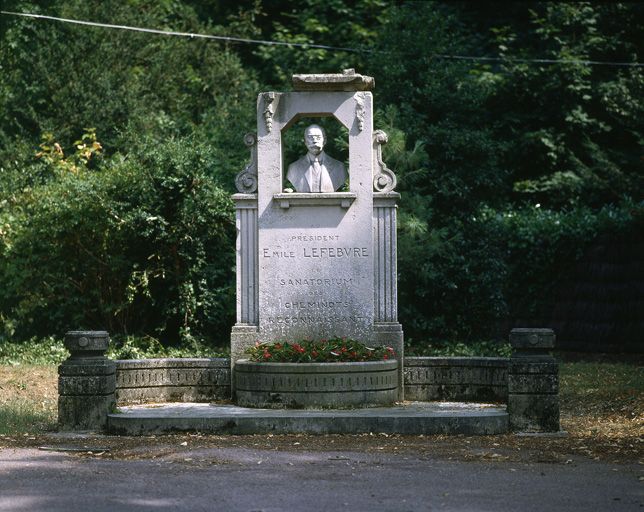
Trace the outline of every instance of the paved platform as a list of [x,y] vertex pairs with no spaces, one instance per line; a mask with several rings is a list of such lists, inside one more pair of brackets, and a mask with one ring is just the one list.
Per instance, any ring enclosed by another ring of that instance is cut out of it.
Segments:
[[297,433],[326,434],[349,434],[375,432],[407,434],[455,434],[478,435],[499,434],[508,433],[508,415],[504,405],[443,402],[406,402],[398,406],[343,410],[297,410],[255,409],[225,404],[190,403],[174,403],[154,404],[120,407],[118,412],[108,415],[108,433],[127,435],[159,434],[183,431],[197,431],[205,433],[230,434]]

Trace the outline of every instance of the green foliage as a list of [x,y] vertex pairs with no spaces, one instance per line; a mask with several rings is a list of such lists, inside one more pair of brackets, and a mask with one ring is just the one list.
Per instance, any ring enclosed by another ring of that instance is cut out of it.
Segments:
[[644,217],[644,205],[625,201],[621,205],[604,207],[598,211],[585,207],[577,207],[560,211],[545,209],[539,205],[502,212],[483,209],[477,221],[485,226],[486,238],[497,241],[503,248],[507,277],[503,285],[503,291],[508,307],[509,318],[537,318],[547,313],[555,298],[555,291],[574,265],[584,254],[595,240],[602,235],[628,232],[635,222],[641,224]]
[[209,338],[230,326],[234,307],[232,284],[234,222],[229,196],[207,173],[218,165],[215,152],[192,137],[166,141],[162,146],[147,137],[136,141],[129,154],[115,157],[96,171],[88,170],[60,175],[46,184],[14,196],[0,211],[0,225],[4,225],[0,255],[0,274],[5,285],[0,293],[0,303],[11,322],[5,321],[5,332],[18,338],[66,331],[71,326],[94,329],[103,328],[113,333],[151,334],[172,341]]
[[[111,338],[109,348],[105,356],[113,360],[128,359],[171,358],[198,358],[229,357],[229,346],[213,349],[212,345],[203,343],[193,339],[177,346],[165,346],[157,339],[150,337],[119,336]],[[21,342],[14,342],[4,341],[0,342],[0,365],[59,365],[70,356],[61,339],[56,339],[51,338],[34,338]]]
[[[376,77],[376,126],[389,134],[383,158],[397,174],[402,195],[399,220],[399,305],[406,334],[414,339],[473,340],[505,336],[510,321],[546,311],[553,286],[600,234],[634,227],[641,213],[644,74],[640,67],[590,66],[580,60],[640,62],[643,6],[637,3],[469,2],[349,0],[242,0],[233,4],[211,0],[103,2],[6,0],[3,9],[134,26],[363,49],[359,52],[277,46],[253,46],[104,29],[8,16],[0,16],[0,243],[0,337],[19,339],[60,334],[71,328],[107,328],[112,334],[159,340],[163,346],[204,342],[220,345],[233,319],[233,226],[230,200],[235,175],[249,157],[241,137],[255,125],[254,101],[259,90],[288,90],[291,73],[336,72],[348,67]],[[323,120],[334,156],[346,159],[347,133],[331,118]],[[301,125],[284,133],[285,158],[290,161],[301,154]],[[502,57],[502,62],[444,58],[448,55]],[[148,353],[136,343],[130,354]],[[543,57],[564,63],[529,62]]]
[[322,362],[326,363],[341,362],[359,362],[385,360],[396,357],[393,348],[385,346],[373,347],[368,347],[362,343],[352,339],[342,337],[315,341],[306,339],[295,342],[257,343],[253,346],[246,349],[244,353],[248,355],[249,360],[257,362],[317,363]]
[[376,118],[376,125],[394,133],[395,144],[385,148],[385,159],[397,173],[402,196],[399,223],[399,291],[400,317],[407,335],[415,339],[473,340],[506,336],[509,321],[547,311],[554,287],[598,236],[634,224],[633,210],[641,197],[641,100],[642,73],[639,68],[592,66],[580,63],[546,64],[509,60],[501,64],[445,58],[436,55],[497,56],[513,59],[563,59],[637,61],[637,32],[641,26],[640,7],[633,4],[537,3],[501,5],[497,2],[405,2],[389,10],[376,44],[378,50],[367,63],[378,82],[378,98],[389,104]]
[[[257,19],[264,38],[285,43],[294,43],[308,45],[322,45],[368,51],[379,36],[378,30],[387,14],[390,4],[385,0],[357,0],[353,1],[341,0],[273,0],[262,3],[267,16],[263,19]],[[363,69],[366,53],[362,52],[331,50],[311,47],[306,49],[288,46],[259,46],[254,50],[251,62],[259,72],[263,82],[272,87],[282,87],[290,85],[292,73],[338,73],[347,68]]]
[[470,211],[481,199],[493,203],[500,199],[507,186],[504,182],[507,173],[501,161],[507,144],[503,139],[495,137],[496,121],[488,115],[487,105],[494,90],[487,82],[480,80],[477,65],[467,62],[437,59],[434,54],[471,54],[477,51],[477,38],[468,38],[453,8],[436,2],[408,2],[393,10],[377,41],[378,52],[368,62],[377,78],[379,102],[396,105],[395,111],[390,108],[386,117],[405,133],[408,146],[422,149],[413,163],[426,171],[408,181],[402,173],[399,188],[404,198],[415,194],[430,202],[441,218],[459,216]]
[[[128,143],[125,128],[130,126],[135,133],[156,134],[160,141],[171,135],[184,135],[198,129],[220,144],[232,142],[231,136],[238,135],[235,123],[254,119],[247,106],[253,103],[257,87],[234,53],[222,43],[200,39],[169,37],[127,31],[100,29],[62,23],[3,17],[5,28],[0,54],[0,67],[12,71],[3,73],[0,82],[0,109],[4,114],[0,123],[0,148],[8,149],[16,137],[38,138],[44,132],[55,133],[63,149],[68,148],[81,127],[96,126],[109,153]],[[200,21],[193,8],[182,2],[146,2],[126,3],[113,0],[89,3],[76,0],[58,0],[45,9],[27,2],[14,2],[13,11],[42,12],[61,17],[154,28],[226,35],[231,28]],[[239,21],[234,27],[238,37],[252,29]]]
[[71,172],[77,173],[83,168],[87,168],[93,156],[100,155],[102,148],[101,144],[97,141],[95,128],[90,128],[83,134],[81,138],[73,143],[75,151],[70,157],[66,158],[62,148],[58,142],[56,142],[53,134],[47,133],[43,135],[43,141],[40,145],[40,150],[35,156],[45,162],[45,164],[57,173]]
[[576,207],[561,211],[546,209],[538,205],[499,210],[484,206],[463,222],[455,222],[440,229],[425,227],[414,231],[403,216],[399,238],[399,285],[400,317],[407,335],[414,339],[469,340],[491,338],[504,338],[507,334],[507,319],[541,318],[547,315],[556,297],[554,292],[574,265],[600,236],[632,232],[636,234],[644,218],[644,204],[626,200],[618,205],[604,207],[598,211],[585,207]]
[[586,204],[596,206],[642,190],[642,164],[641,160],[643,104],[634,98],[641,98],[644,90],[644,73],[638,67],[590,66],[580,61],[592,60],[599,61],[637,62],[642,24],[642,5],[622,3],[599,4],[586,2],[570,3],[539,2],[527,11],[528,29],[513,22],[494,28],[495,42],[502,55],[509,59],[534,58],[537,49],[541,58],[568,61],[560,64],[536,64],[511,60],[503,66],[504,76],[496,93],[494,109],[514,143],[507,156],[513,171],[514,191],[547,205]]
[[[4,286],[0,294],[0,333],[15,340],[64,332],[72,327],[105,328],[113,334],[152,335],[167,344],[207,339],[217,344],[233,319],[234,222],[228,194],[248,153],[241,143],[243,132],[253,125],[253,105],[258,86],[230,46],[212,41],[192,40],[3,16],[0,59],[0,77],[0,187],[0,274]],[[199,8],[184,2],[114,2],[88,3],[75,0],[60,0],[43,7],[24,1],[10,1],[6,9],[135,26],[240,36],[253,34],[253,5],[247,11],[218,9],[217,25]],[[233,14],[235,21],[221,25]]]
[[65,348],[62,340],[53,338],[44,338],[40,339],[34,338],[21,343],[5,341],[0,342],[0,365],[57,365],[69,357],[69,353]]
[[405,355],[410,357],[417,356],[448,357],[510,357],[512,353],[512,346],[508,343],[501,343],[493,341],[468,341],[467,343],[461,342],[432,342],[426,343],[419,343],[409,342],[405,349]]
[[173,358],[202,358],[229,357],[229,347],[221,347],[215,349],[210,345],[194,340],[178,346],[165,346],[157,339],[150,337],[142,337],[126,336],[111,340],[110,346],[106,354],[108,358],[117,360],[132,359]]

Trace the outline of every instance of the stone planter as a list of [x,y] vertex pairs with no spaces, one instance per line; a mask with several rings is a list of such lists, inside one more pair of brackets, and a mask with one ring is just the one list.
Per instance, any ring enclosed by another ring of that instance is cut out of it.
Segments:
[[398,364],[397,360],[365,362],[323,363],[259,363],[246,360],[238,360],[234,369],[236,403],[241,406],[263,408],[347,408],[391,405],[396,401],[398,394]]

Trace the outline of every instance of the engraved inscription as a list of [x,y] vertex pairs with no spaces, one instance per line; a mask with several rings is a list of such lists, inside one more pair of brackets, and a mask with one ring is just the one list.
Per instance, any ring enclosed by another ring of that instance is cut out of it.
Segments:
[[295,258],[299,255],[305,258],[365,258],[369,257],[369,251],[367,247],[300,247],[299,251],[293,250],[287,250],[263,248],[261,254],[263,258]]
[[273,277],[269,282],[271,289],[270,304],[263,319],[268,330],[273,332],[324,333],[317,336],[330,336],[342,333],[356,336],[362,326],[369,322],[368,309],[357,299],[355,291],[369,278],[361,272],[363,262],[371,257],[372,248],[361,240],[341,234],[332,234],[319,230],[308,231],[297,229],[268,241],[259,250],[260,265],[273,270]]
[[292,235],[290,238],[291,241],[297,241],[301,242],[312,241],[332,241],[341,239],[339,235]]
[[280,278],[278,281],[281,286],[330,286],[334,285],[341,286],[347,285],[353,283],[353,278],[325,278],[311,279],[307,278],[303,279],[288,279]]
[[300,324],[319,324],[327,322],[336,323],[352,323],[354,324],[362,322],[365,318],[363,316],[353,315],[348,316],[340,315],[326,315],[322,316],[302,315],[297,316],[276,316],[267,318],[268,323],[293,325]]
[[265,258],[296,258],[295,251],[274,250],[266,249],[266,248],[262,250],[262,256]]
[[306,258],[322,258],[326,257],[333,258],[349,258],[353,257],[358,258],[365,258],[369,256],[368,249],[365,247],[314,247],[310,248],[303,248],[303,256]]
[[350,302],[344,301],[324,301],[305,301],[285,302],[283,306],[287,309],[316,309],[339,308],[343,307],[347,308],[351,306]]

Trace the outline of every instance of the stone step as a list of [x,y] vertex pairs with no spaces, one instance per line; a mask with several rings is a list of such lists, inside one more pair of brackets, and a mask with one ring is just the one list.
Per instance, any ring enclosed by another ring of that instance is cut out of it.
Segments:
[[379,433],[416,435],[420,434],[485,435],[508,433],[508,415],[504,405],[448,402],[406,402],[393,407],[378,407],[358,409],[293,410],[255,409],[226,404],[180,403],[152,404],[120,407],[118,412],[108,415],[108,433],[124,435],[164,434],[182,431],[194,431],[217,434],[288,434],[292,433],[335,434]]

